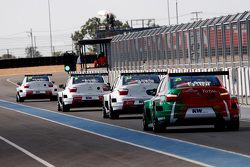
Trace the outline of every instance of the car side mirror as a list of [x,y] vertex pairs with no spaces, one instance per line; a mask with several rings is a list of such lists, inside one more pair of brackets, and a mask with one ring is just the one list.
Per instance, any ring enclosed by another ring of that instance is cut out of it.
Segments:
[[156,94],[157,89],[148,89],[150,90],[146,90],[146,92],[148,95],[155,96]]
[[64,89],[65,89],[65,85],[64,84],[60,84],[59,87],[59,88]]
[[21,82],[17,82],[17,85],[21,86],[22,83]]

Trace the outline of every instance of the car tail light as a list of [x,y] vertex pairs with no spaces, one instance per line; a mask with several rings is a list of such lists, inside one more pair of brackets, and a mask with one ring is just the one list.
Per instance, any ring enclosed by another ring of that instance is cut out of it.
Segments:
[[70,89],[69,87],[69,92],[72,93],[77,92],[77,88],[75,87],[71,87]]
[[121,95],[128,95],[128,89],[120,89],[122,90],[118,90],[120,96]]
[[166,101],[169,102],[178,101],[178,95],[170,94],[169,93],[166,97]]
[[104,100],[103,96],[99,96],[99,101],[103,101]]
[[49,83],[48,87],[53,87],[53,84],[51,83]]
[[230,98],[230,94],[227,92],[222,92],[224,93],[220,93],[220,97],[221,96],[223,100],[229,100]]
[[28,85],[24,85],[24,88],[29,88],[31,86],[27,84]]

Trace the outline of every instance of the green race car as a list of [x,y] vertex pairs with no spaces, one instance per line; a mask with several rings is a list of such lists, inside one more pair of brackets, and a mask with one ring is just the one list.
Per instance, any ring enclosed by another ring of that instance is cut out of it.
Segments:
[[219,77],[223,75],[229,75],[229,71],[222,71],[220,72],[202,72],[180,73],[169,73],[166,77],[162,79],[157,89],[148,90],[150,95],[154,95],[154,97],[144,102],[143,123],[143,129],[146,131],[152,129],[156,132],[162,132],[169,126],[202,125],[214,125],[217,130],[222,130],[226,127],[230,130],[239,130],[239,119],[240,111],[238,105],[238,101],[235,96],[231,96],[223,85]]

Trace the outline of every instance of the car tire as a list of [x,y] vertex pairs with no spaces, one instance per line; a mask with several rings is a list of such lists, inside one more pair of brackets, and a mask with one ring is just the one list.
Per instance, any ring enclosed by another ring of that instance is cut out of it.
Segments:
[[57,105],[57,111],[62,111],[62,109],[60,105],[60,102],[58,100]]
[[113,110],[113,109],[110,105],[110,110],[109,115],[110,119],[118,119],[119,118],[119,114]]
[[62,107],[62,112],[69,112],[70,110],[70,109],[69,105],[65,105],[63,102]]
[[16,98],[16,102],[19,102],[19,98],[17,93]]
[[148,124],[146,120],[146,115],[143,111],[143,119],[142,117],[143,129],[144,131],[148,131],[151,130],[148,125]]
[[16,96],[16,102],[24,102],[24,98],[20,97],[20,95],[18,93]]
[[106,111],[106,109],[103,105],[102,110],[103,114],[103,118],[108,118],[109,117]]
[[231,120],[228,124],[227,126],[228,130],[233,131],[238,131],[239,130],[240,122],[238,117],[236,120]]
[[160,124],[159,124],[157,119],[154,119],[153,124],[153,131],[156,133],[160,133],[164,132],[166,127],[164,125]]

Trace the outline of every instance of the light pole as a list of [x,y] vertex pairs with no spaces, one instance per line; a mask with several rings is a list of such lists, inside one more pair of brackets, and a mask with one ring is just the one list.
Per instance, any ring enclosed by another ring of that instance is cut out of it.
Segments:
[[178,1],[176,0],[176,19],[178,25]]
[[31,28],[30,31],[27,32],[30,37],[31,41],[31,45],[30,52],[31,55],[30,55],[32,59],[34,55],[34,51],[33,40],[33,33]]
[[50,5],[50,0],[48,0],[48,6],[49,18],[49,22],[50,36],[50,44],[51,52],[51,56],[53,56],[53,49],[52,40],[52,36],[51,23],[51,18]]
[[170,13],[169,0],[167,0],[168,13],[168,21],[170,27]]

